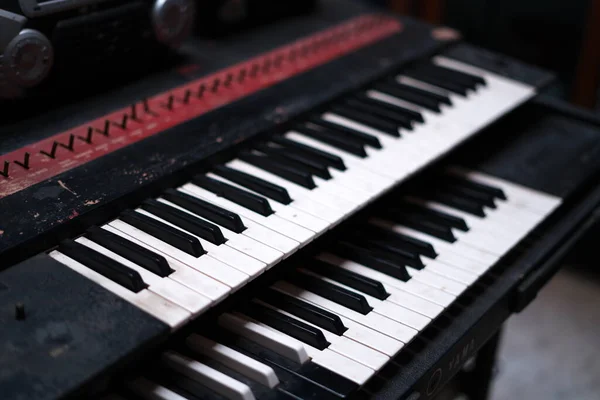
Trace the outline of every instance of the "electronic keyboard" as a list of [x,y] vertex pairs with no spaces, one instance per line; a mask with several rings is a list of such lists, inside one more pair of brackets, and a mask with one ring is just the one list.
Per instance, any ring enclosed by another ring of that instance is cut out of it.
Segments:
[[599,204],[600,139],[598,119],[541,95],[552,75],[439,34],[439,29],[413,20],[372,12],[367,6],[330,0],[313,15],[258,29],[254,36],[224,41],[220,49],[197,38],[184,47],[185,65],[79,101],[68,98],[49,106],[48,114],[32,107],[30,116],[1,125],[0,196],[0,321],[5,328],[0,335],[0,392],[9,399],[97,398],[102,399],[432,399],[512,313],[522,310],[558,268],[561,258],[590,226],[590,217]]

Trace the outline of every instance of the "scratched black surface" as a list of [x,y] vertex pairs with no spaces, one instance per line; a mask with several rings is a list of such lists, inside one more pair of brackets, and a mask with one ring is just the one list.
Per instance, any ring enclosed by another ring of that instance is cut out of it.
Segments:
[[[115,202],[136,189],[149,188],[159,180],[230,145],[273,127],[293,116],[380,75],[392,66],[421,56],[441,46],[430,37],[428,26],[409,20],[404,20],[405,28],[404,32],[247,98],[66,173],[0,200],[0,231],[4,231],[0,243],[0,250],[5,260],[14,260],[22,256],[18,246],[27,245],[28,251],[40,251],[51,246],[61,237],[91,223],[110,216],[107,210],[97,213],[90,213],[106,205],[113,209],[124,206]],[[361,13],[365,8],[350,2],[327,1],[317,16],[279,25],[274,25],[238,39],[231,38],[222,43],[198,43],[195,51],[200,55],[201,75],[289,42],[312,32],[335,24]],[[25,122],[0,129],[0,135],[4,134],[2,151],[7,151],[56,132],[129,103],[133,100],[182,82],[186,78],[171,72],[80,104],[56,110]],[[135,197],[127,197],[127,201],[134,201]]]
[[[122,358],[135,352],[140,352],[167,335],[170,330],[166,325],[44,254],[34,257],[0,273],[0,398],[15,400],[38,400],[59,398],[77,389],[85,382],[101,374],[110,367],[116,365]],[[15,303],[24,303],[26,319],[18,321],[15,317]]]

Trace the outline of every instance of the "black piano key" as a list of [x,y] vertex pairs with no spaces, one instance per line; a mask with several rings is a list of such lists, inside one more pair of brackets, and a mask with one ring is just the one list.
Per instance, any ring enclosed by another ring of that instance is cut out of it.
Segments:
[[431,244],[415,238],[369,224],[359,224],[358,228],[364,233],[366,237],[381,241],[386,242],[410,252],[413,252],[420,255],[434,259],[438,256]]
[[157,275],[163,277],[170,275],[173,271],[170,267],[167,261],[163,256],[111,232],[92,225],[86,232],[85,236],[92,241],[125,258],[136,264]]
[[331,167],[340,171],[345,171],[346,167],[343,160],[338,156],[309,146],[281,136],[277,136],[270,139],[274,142],[284,147],[288,152],[306,157],[312,159],[317,162],[321,162]]
[[400,263],[420,270],[424,268],[424,265],[419,255],[416,251],[408,249],[401,244],[397,245],[391,241],[377,240],[373,238],[368,238],[363,242],[363,247],[374,252],[382,252],[391,253],[395,260]]
[[365,315],[372,311],[373,308],[370,306],[366,298],[362,295],[325,281],[316,277],[297,271],[292,271],[286,278],[289,282],[321,296],[345,307]]
[[447,175],[442,178],[446,181],[457,185],[467,187],[479,191],[483,193],[487,193],[501,200],[507,200],[507,196],[501,188],[495,186],[491,186],[487,184],[483,184],[475,181],[464,178],[455,177],[453,176]]
[[435,93],[430,91],[413,86],[404,84],[400,82],[394,78],[388,79],[388,83],[393,86],[402,88],[402,90],[431,99],[435,100],[440,104],[444,104],[448,106],[452,106],[452,101],[447,95],[439,93]]
[[340,336],[347,330],[338,316],[328,311],[275,290],[271,289],[262,290],[257,293],[257,298],[273,306],[288,312],[321,328]]
[[291,317],[258,303],[250,302],[239,306],[239,310],[244,314],[271,327],[303,342],[311,346],[320,350],[326,349],[330,344],[325,338],[322,331],[301,321]]
[[385,119],[389,121],[393,121],[396,125],[412,131],[413,126],[412,119],[401,112],[391,110],[387,108],[380,106],[354,98],[349,98],[344,101],[344,105],[358,111],[371,114]]
[[[309,119],[310,123],[324,130],[342,137],[352,138],[354,140],[358,141],[367,146],[377,149],[381,149],[382,146],[379,140],[376,136],[366,133],[335,123],[323,119],[319,116],[314,116]],[[343,112],[343,107],[339,106],[333,106],[329,109],[338,115],[350,118],[348,114]]]
[[443,67],[430,63],[422,63],[417,67],[421,70],[432,76],[435,76],[445,80],[459,84],[471,90],[476,90],[478,85],[483,84],[480,82],[486,82],[483,78],[474,76],[474,75],[465,74],[461,72]]
[[218,226],[203,220],[183,211],[177,209],[153,199],[150,199],[143,202],[140,207],[162,219],[171,223],[183,229],[216,245],[224,244],[226,240]]
[[366,151],[362,142],[338,135],[321,129],[313,124],[303,124],[295,126],[294,130],[302,134],[354,155],[363,158],[367,157]]
[[123,221],[145,232],[150,235],[171,245],[195,257],[201,257],[205,252],[201,244],[197,238],[182,231],[165,224],[150,217],[131,210],[126,210],[118,217]]
[[451,227],[465,232],[469,231],[469,228],[466,222],[463,218],[453,215],[434,209],[428,208],[422,205],[406,202],[402,206],[400,206],[408,212],[420,215],[425,215],[429,219],[434,220],[441,224],[445,224]]
[[346,270],[320,260],[313,259],[302,262],[302,267],[352,288],[356,290],[374,297],[381,300],[385,300],[389,297],[389,293],[387,293],[382,283],[354,272]]
[[111,280],[128,289],[136,293],[148,287],[140,276],[138,272],[88,247],[69,239],[61,242],[58,249],[62,253],[80,263]]
[[401,208],[388,208],[377,212],[377,214],[388,220],[390,220],[402,224],[419,231],[436,237],[448,242],[452,243],[456,241],[456,239],[450,227],[438,224],[433,220],[429,220],[425,215],[416,215],[405,211]]
[[208,177],[204,175],[197,175],[192,180],[193,183],[219,196],[229,200],[241,206],[264,216],[268,216],[274,213],[267,199],[217,180]]
[[273,368],[280,381],[279,387],[303,399],[326,400],[339,400],[339,398],[346,398],[354,392],[358,386],[353,382],[335,373],[311,362],[300,365],[252,341],[220,328],[212,328],[202,334]]
[[373,252],[364,248],[360,248],[346,241],[340,240],[332,246],[331,251],[335,254],[343,258],[345,258],[386,274],[397,279],[404,281],[408,281],[410,277],[404,265],[400,265],[392,263]]
[[482,205],[469,199],[451,193],[445,192],[434,192],[426,194],[427,198],[457,209],[471,214],[480,217],[486,217],[486,214]]
[[459,95],[463,97],[467,95],[467,91],[468,87],[464,85],[457,82],[452,82],[436,75],[433,71],[414,69],[409,71],[404,72],[404,76],[405,75],[418,80],[448,91]]
[[412,121],[425,122],[423,115],[419,112],[396,105],[385,102],[371,97],[364,93],[362,93],[355,96],[356,99],[360,101],[378,108],[384,109],[391,112],[395,113],[399,113],[407,117]]
[[189,211],[217,224],[236,233],[241,233],[246,229],[239,215],[203,200],[174,189],[169,189],[163,193],[162,197],[169,201],[182,207]]
[[222,177],[247,188],[269,198],[286,205],[291,203],[292,201],[286,189],[280,186],[237,170],[222,165],[214,168],[213,172]]
[[398,85],[385,83],[384,82],[375,84],[374,89],[381,92],[406,101],[422,107],[436,113],[441,113],[440,101],[420,93],[416,93],[404,87],[398,87]]
[[280,177],[284,179],[309,189],[315,189],[316,185],[313,179],[312,174],[301,169],[281,162],[268,157],[256,154],[246,151],[241,151],[237,158]]
[[333,105],[330,109],[333,113],[380,131],[393,137],[401,137],[397,123],[392,120],[373,114],[366,113],[355,108],[344,105]]
[[276,147],[264,144],[257,147],[257,150],[265,154],[276,161],[285,165],[298,169],[326,180],[330,180],[332,177],[326,165],[304,157],[288,152],[284,147]]
[[493,209],[497,208],[495,201],[495,197],[493,195],[472,189],[467,187],[443,183],[439,187],[443,190],[469,199],[482,205]]

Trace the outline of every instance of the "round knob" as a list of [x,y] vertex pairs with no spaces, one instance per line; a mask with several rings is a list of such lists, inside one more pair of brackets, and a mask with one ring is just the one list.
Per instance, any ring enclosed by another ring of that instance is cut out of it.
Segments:
[[11,40],[5,49],[4,54],[4,72],[9,81],[21,87],[27,88],[35,86],[41,83],[48,75],[52,67],[54,59],[54,53],[52,45],[48,38],[40,32],[32,29],[24,29],[15,37]]
[[172,47],[178,47],[190,35],[195,18],[195,4],[193,0],[156,0],[152,12],[152,21],[156,36],[160,42]]

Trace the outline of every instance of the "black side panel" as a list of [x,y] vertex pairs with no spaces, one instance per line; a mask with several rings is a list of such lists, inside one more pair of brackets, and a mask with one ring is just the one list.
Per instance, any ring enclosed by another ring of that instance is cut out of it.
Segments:
[[[21,263],[0,274],[0,398],[15,400],[37,400],[61,398],[79,387],[89,379],[95,377],[127,355],[147,347],[166,335],[170,331],[166,325],[113,294],[54,260],[45,253]],[[16,306],[20,302],[24,307],[24,319],[16,319]]]

